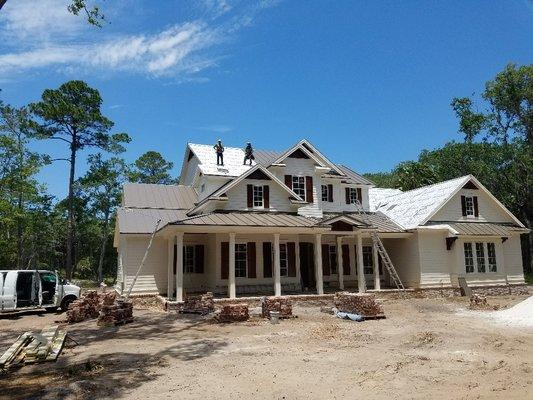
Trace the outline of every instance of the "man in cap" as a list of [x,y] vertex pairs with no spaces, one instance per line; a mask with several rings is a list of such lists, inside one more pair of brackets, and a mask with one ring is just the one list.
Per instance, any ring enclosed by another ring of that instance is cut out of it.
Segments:
[[250,142],[247,142],[247,143],[246,147],[244,151],[245,155],[243,165],[245,165],[247,160],[249,160],[249,164],[252,165],[252,160],[255,160],[255,158],[253,154],[253,150],[252,146]]
[[214,148],[216,152],[217,158],[217,165],[224,165],[223,158],[224,148],[222,144],[221,139],[218,139],[217,143],[215,144]]

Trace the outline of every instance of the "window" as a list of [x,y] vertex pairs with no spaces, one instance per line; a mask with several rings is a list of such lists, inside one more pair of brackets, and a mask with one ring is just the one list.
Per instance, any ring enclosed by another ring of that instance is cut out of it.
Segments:
[[235,244],[235,277],[247,277],[247,244],[245,243],[243,244]]
[[495,248],[495,244],[493,243],[487,243],[488,262],[489,272],[497,272],[497,264]]
[[473,273],[474,271],[474,261],[472,247],[472,243],[464,243],[464,251],[465,263],[466,273]]
[[357,191],[357,189],[355,188],[349,188],[349,196],[350,204],[356,204],[358,200]]
[[329,199],[328,194],[329,194],[328,187],[327,185],[321,185],[322,201],[324,202],[328,202]]
[[305,184],[305,177],[301,176],[292,176],[292,190],[303,199],[307,198],[306,197]]
[[336,246],[332,245],[333,246],[329,246],[329,256],[330,262],[331,274],[336,274],[338,273],[337,256]]
[[194,252],[194,246],[184,246],[183,256],[184,260],[183,264],[184,272],[185,273],[194,273],[195,269],[195,265],[194,259],[195,261]]
[[469,216],[474,216],[474,202],[473,197],[470,197],[466,196],[465,199],[465,203],[466,215]]
[[201,192],[203,193],[205,190],[205,186],[206,188],[205,184],[202,184],[201,187]]
[[288,258],[287,245],[283,243],[284,244],[280,244],[280,276],[288,276]]
[[485,267],[484,244],[480,242],[476,243],[475,244],[476,249],[476,253],[477,269],[478,273],[484,273],[486,272]]
[[372,246],[363,246],[363,260],[364,274],[373,274],[373,255]]
[[254,208],[259,207],[264,207],[264,193],[263,186],[253,186],[253,206]]

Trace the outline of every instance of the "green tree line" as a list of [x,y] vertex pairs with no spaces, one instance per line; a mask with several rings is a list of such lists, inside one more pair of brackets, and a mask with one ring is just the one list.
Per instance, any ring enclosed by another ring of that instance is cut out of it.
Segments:
[[[369,173],[364,175],[381,187],[390,187],[408,190],[469,174],[474,175],[512,212],[530,229],[533,229],[533,65],[521,66],[510,64],[493,79],[487,82],[478,102],[468,97],[460,97],[452,99],[451,106],[458,119],[458,131],[463,140],[450,142],[435,150],[423,150],[417,160],[401,162],[390,172]],[[522,248],[525,271],[531,273],[533,256],[533,233],[522,235]]]
[[[0,101],[0,249],[0,269],[24,269],[45,268],[62,270],[68,279],[74,276],[101,282],[104,277],[114,277],[116,269],[116,252],[112,245],[115,222],[115,212],[120,203],[123,182],[154,183],[168,184],[175,181],[170,174],[173,164],[165,160],[157,151],[147,151],[129,166],[122,157],[131,138],[125,133],[112,132],[114,123],[102,114],[102,99],[99,92],[82,81],[68,81],[58,88],[45,90],[39,100],[23,107],[17,108]],[[37,179],[38,173],[53,162],[59,168],[67,168],[69,173],[67,183],[68,193],[66,198],[56,198],[47,191],[46,184]],[[41,140],[53,141],[64,147],[65,157],[56,158],[30,150],[33,142]],[[76,172],[81,150],[89,151],[85,173],[79,177]]]

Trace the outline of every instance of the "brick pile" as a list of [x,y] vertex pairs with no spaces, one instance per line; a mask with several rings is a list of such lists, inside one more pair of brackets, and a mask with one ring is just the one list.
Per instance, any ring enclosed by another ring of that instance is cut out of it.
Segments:
[[335,306],[339,311],[361,315],[364,317],[369,317],[383,315],[383,311],[381,306],[376,301],[374,294],[366,293],[337,292],[334,297],[334,302]]
[[472,310],[485,310],[498,309],[493,307],[488,304],[486,296],[479,294],[474,293],[470,298],[470,303],[469,308]]
[[287,297],[263,297],[261,302],[262,312],[262,318],[270,318],[270,312],[275,311],[279,312],[280,318],[291,318],[293,314],[292,313],[292,304],[291,300]]
[[101,308],[102,300],[105,296],[107,302],[112,296],[113,302],[116,296],[115,292],[111,292],[99,294],[97,291],[87,291],[82,297],[72,302],[69,307],[66,313],[67,323],[73,323],[80,322],[89,319],[93,319],[98,317]]
[[115,301],[102,305],[98,319],[97,324],[99,326],[113,326],[128,323],[133,321],[133,303],[130,301],[122,299],[116,299]]
[[218,321],[222,323],[233,322],[245,321],[249,319],[249,311],[248,304],[242,303],[244,304],[230,304],[222,306],[221,310],[218,316]]
[[183,313],[196,313],[204,315],[208,314],[214,311],[214,298],[212,292],[208,292],[202,295],[194,296],[189,296],[181,303],[177,307],[177,311]]

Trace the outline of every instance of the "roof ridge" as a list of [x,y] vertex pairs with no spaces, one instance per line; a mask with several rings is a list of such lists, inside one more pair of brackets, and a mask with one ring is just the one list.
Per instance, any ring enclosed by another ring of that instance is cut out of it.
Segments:
[[467,177],[471,177],[473,175],[469,174],[463,176],[446,180],[428,185],[422,186],[421,187],[405,191],[402,190],[401,193],[398,193],[387,197],[390,197],[403,194],[408,194],[418,190],[424,189],[451,182],[451,181],[463,179]]

